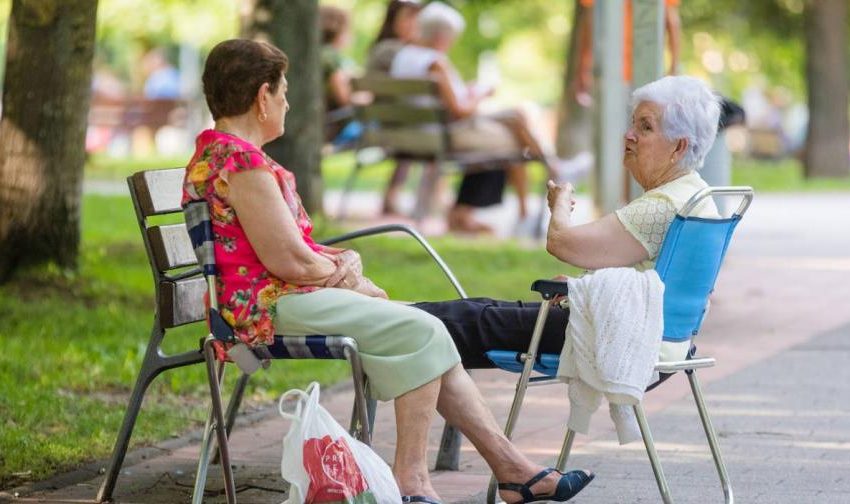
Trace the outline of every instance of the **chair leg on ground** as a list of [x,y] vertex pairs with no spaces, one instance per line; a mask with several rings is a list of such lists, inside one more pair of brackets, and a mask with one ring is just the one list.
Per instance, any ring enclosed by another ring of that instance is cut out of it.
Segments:
[[135,423],[148,386],[162,371],[197,363],[202,362],[202,357],[199,352],[187,352],[182,354],[163,356],[160,352],[160,346],[165,334],[156,319],[152,332],[134,388],[130,398],[105,476],[96,498],[98,502],[111,500],[115,485],[124,460]]
[[460,446],[462,442],[462,437],[460,431],[450,424],[446,424],[443,430],[440,446],[436,459],[435,470],[454,471],[459,470],[459,458]]
[[656,480],[664,504],[670,504],[673,502],[663,470],[657,455],[651,433],[642,405],[639,403],[633,406],[633,407],[643,439],[644,443]]
[[575,437],[575,431],[568,428],[566,433],[558,459],[556,463],[556,469],[561,472],[565,472],[567,464],[570,454]]
[[[539,344],[552,301],[548,299],[541,304],[535,324],[527,353],[523,355],[524,360],[523,369],[518,380],[514,397],[506,423],[504,433],[507,439],[511,440],[513,430],[521,409],[531,376],[537,355]],[[494,475],[491,475],[490,482],[488,488],[487,500],[488,504],[495,504],[497,495],[497,482]]]
[[734,502],[734,497],[728,473],[720,450],[715,431],[708,412],[695,371],[691,370],[686,373],[690,384],[693,395],[700,417],[712,454],[715,465],[723,490],[726,504],[730,504]]
[[[229,439],[244,395],[250,375],[242,373],[235,386],[228,403],[228,407],[225,414],[226,420],[226,432]],[[214,449],[213,453],[212,464],[214,465],[218,464],[220,460],[220,456],[218,451]]]
[[202,503],[210,455],[210,450],[212,442],[212,431],[216,433],[223,475],[226,498],[228,504],[236,504],[236,497],[235,486],[230,458],[220,387],[224,372],[224,362],[216,366],[215,352],[213,345],[213,340],[210,336],[203,345],[211,398],[211,410],[204,433],[199,460],[192,502],[198,504]]
[[347,337],[343,347],[344,354],[351,366],[354,389],[354,405],[350,430],[351,434],[367,445],[371,445],[371,424],[369,407],[367,404],[367,396],[366,381],[362,366],[361,360],[357,350],[356,341]]
[[100,502],[111,500],[117,478],[124,461],[134,426],[140,410],[146,390],[159,371],[148,367],[148,360],[146,356],[145,362],[138,377],[129,401],[105,476],[97,494],[96,501]]

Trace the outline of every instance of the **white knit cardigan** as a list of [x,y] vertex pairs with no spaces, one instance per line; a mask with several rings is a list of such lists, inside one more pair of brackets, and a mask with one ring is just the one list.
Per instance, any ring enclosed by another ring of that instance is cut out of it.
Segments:
[[595,271],[577,279],[569,279],[568,299],[570,314],[557,375],[569,384],[570,414],[568,425],[576,432],[587,433],[591,416],[599,406],[603,396],[608,399],[611,418],[615,423],[620,443],[624,444],[639,438],[640,434],[631,406],[641,401],[646,387],[652,378],[655,364],[658,358],[663,331],[663,301],[664,285],[654,270],[639,272],[632,268],[608,268]]

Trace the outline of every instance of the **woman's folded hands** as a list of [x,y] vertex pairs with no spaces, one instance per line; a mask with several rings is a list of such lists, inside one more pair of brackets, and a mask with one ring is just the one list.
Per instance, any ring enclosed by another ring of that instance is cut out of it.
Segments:
[[377,286],[370,280],[362,274],[362,264],[360,256],[356,251],[350,249],[346,249],[334,254],[329,254],[328,258],[334,261],[336,265],[336,269],[327,280],[324,285],[330,287],[352,290],[371,297],[377,297],[387,299],[388,297],[385,291]]

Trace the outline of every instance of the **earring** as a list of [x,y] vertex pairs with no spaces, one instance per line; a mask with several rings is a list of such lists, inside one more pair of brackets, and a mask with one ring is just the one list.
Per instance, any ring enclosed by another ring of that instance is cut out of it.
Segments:
[[261,122],[265,122],[267,118],[267,114],[265,111],[261,111],[258,115],[258,120]]

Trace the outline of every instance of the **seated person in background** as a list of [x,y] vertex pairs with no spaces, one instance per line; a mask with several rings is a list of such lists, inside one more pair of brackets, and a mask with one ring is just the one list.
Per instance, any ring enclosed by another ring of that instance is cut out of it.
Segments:
[[390,67],[395,54],[405,45],[413,42],[416,37],[416,18],[422,6],[418,0],[391,0],[387,6],[384,20],[377,36],[369,49],[366,68],[367,73],[389,73]]
[[460,358],[444,325],[426,312],[386,300],[386,293],[363,276],[360,257],[355,251],[322,246],[311,237],[313,227],[297,192],[294,175],[262,152],[261,146],[283,134],[289,104],[286,97],[288,60],[285,54],[271,44],[249,40],[227,40],[213,47],[206,61],[203,76],[203,90],[216,126],[199,134],[194,155],[187,165],[182,202],[206,201],[210,209],[219,277],[216,285],[222,315],[242,342],[254,346],[272,343],[275,335],[344,334],[356,340],[372,398],[394,402],[397,437],[393,473],[402,494],[401,502],[439,504],[439,496],[431,484],[427,464],[429,426],[435,410],[460,429],[481,453],[500,482],[506,482],[499,495],[509,503],[522,502],[531,493],[539,500],[567,501],[582,490],[594,476],[578,470],[562,474],[529,461],[502,433],[473,381],[460,365]]
[[[391,0],[387,6],[384,20],[377,36],[370,48],[367,56],[366,73],[388,74],[395,54],[405,45],[412,42],[416,37],[416,17],[422,6],[418,0]],[[407,176],[410,164],[406,161],[398,161],[385,191],[382,212],[384,214],[398,214],[397,201],[401,187]]]
[[180,78],[178,70],[169,62],[164,49],[156,48],[151,50],[142,57],[142,68],[146,78],[144,84],[144,97],[150,99],[178,99],[181,97]]
[[[625,135],[624,166],[646,192],[624,207],[593,222],[571,227],[573,187],[569,184],[559,185],[549,181],[548,203],[552,214],[548,230],[546,250],[560,260],[578,267],[592,270],[615,267],[633,267],[641,272],[653,268],[669,225],[690,197],[708,185],[697,173],[716,137],[720,112],[718,99],[705,84],[693,77],[664,77],[637,89],[632,95],[632,123]],[[413,305],[441,318],[454,339],[466,368],[493,368],[485,353],[490,350],[511,350],[522,352],[527,350],[540,305],[535,302],[511,302],[480,298],[417,304]],[[540,345],[541,353],[560,354],[569,317],[569,309],[554,304],[549,313]],[[664,341],[661,346],[660,361],[684,360],[691,342],[673,343]],[[716,218],[720,215],[711,198],[702,201],[695,214],[699,217]]]
[[[589,168],[588,158],[574,161],[558,159],[550,148],[545,148],[540,140],[531,130],[525,116],[515,109],[506,110],[492,114],[483,114],[478,111],[479,103],[493,91],[465,84],[446,54],[465,28],[464,18],[457,10],[439,1],[428,3],[418,16],[419,37],[415,44],[407,45],[397,52],[390,69],[390,75],[399,78],[433,78],[437,82],[442,102],[454,120],[450,129],[452,147],[458,151],[483,151],[497,156],[518,157],[527,151],[544,162],[551,178],[559,180],[581,168],[577,163]],[[504,174],[500,171],[489,171],[469,175],[476,180],[467,184],[470,190],[465,190],[462,182],[457,203],[448,216],[450,229],[479,230],[484,226],[474,221],[473,207],[499,203],[504,185]],[[525,163],[516,162],[508,168],[507,173],[519,199],[520,223],[527,218],[526,206],[527,182]]]
[[322,79],[324,84],[325,106],[326,116],[331,118],[326,124],[325,139],[335,145],[344,145],[356,141],[362,133],[362,126],[352,119],[349,106],[352,102],[352,89],[351,84],[353,63],[344,56],[341,51],[350,44],[350,16],[343,10],[337,7],[322,5],[319,9],[319,22],[322,39],[321,60]]

